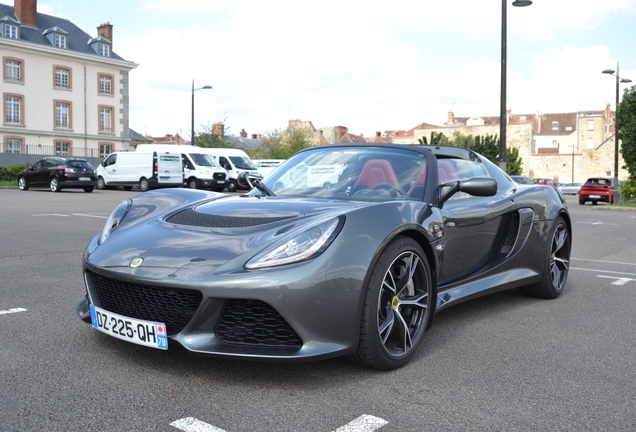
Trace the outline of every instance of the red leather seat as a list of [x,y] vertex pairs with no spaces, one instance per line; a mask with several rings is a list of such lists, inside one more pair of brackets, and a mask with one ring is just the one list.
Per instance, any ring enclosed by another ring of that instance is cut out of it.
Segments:
[[354,185],[353,190],[354,191],[365,188],[373,189],[373,188],[382,183],[392,183],[396,185],[400,185],[398,179],[391,165],[388,161],[379,159],[374,159],[366,162],[357,180]]

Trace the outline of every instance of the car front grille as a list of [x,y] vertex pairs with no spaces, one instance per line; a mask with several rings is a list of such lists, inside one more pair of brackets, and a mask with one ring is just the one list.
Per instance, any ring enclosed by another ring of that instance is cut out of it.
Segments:
[[181,225],[214,228],[241,228],[262,225],[276,222],[295,217],[296,216],[270,217],[243,217],[216,215],[197,212],[190,208],[187,208],[172,215],[164,220],[169,223]]
[[202,292],[195,290],[152,286],[126,282],[106,277],[88,270],[86,270],[89,281],[92,285],[92,294],[97,296],[97,305],[109,311],[125,316],[142,320],[160,322],[166,325],[168,336],[178,333],[187,325],[202,301]]
[[246,300],[232,299],[226,301],[220,318],[214,331],[218,338],[226,342],[239,344],[269,346],[301,346],[302,342],[299,336],[279,313],[267,303],[255,300]]
[[213,175],[213,179],[216,180],[225,180],[226,178],[226,173],[219,173],[215,172]]

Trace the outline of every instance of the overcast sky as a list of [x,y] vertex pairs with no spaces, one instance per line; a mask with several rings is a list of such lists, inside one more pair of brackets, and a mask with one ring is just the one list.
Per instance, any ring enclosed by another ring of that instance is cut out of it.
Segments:
[[[343,125],[351,132],[368,136],[379,130],[409,129],[422,122],[443,125],[450,110],[457,116],[499,115],[501,44],[501,0],[389,0],[303,0],[38,0],[38,11],[67,18],[95,37],[98,24],[113,23],[113,51],[140,66],[130,72],[130,127],[154,137],[177,132],[189,139],[190,129],[192,79],[197,87],[211,85],[214,89],[195,91],[195,130],[200,131],[203,124],[223,121],[234,136],[244,129],[249,135],[286,127],[289,119],[311,120],[316,128]],[[529,7],[515,7],[508,1],[508,107],[514,113],[551,113],[603,109],[608,101],[614,110],[616,80],[600,71],[620,65],[621,76],[636,80],[636,0],[535,0]],[[14,0],[0,0],[11,5]]]

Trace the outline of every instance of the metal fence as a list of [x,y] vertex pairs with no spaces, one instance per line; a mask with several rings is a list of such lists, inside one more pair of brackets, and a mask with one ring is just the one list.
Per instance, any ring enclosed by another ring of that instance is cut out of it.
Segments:
[[108,155],[106,154],[100,154],[99,149],[79,147],[70,147],[67,149],[60,149],[55,146],[36,144],[21,144],[19,150],[5,142],[1,142],[0,145],[0,153],[19,154],[33,155],[50,156],[73,157],[83,157],[102,158]]

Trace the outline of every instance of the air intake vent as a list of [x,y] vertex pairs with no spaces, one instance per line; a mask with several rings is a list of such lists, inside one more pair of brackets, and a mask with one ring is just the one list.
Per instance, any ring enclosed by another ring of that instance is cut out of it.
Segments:
[[301,346],[302,342],[298,335],[279,313],[272,307],[266,303],[254,300],[239,300],[235,299],[226,301],[221,317],[215,329],[215,333],[221,340],[231,343],[268,346]]
[[181,225],[202,227],[215,228],[239,228],[262,225],[276,222],[296,217],[294,216],[272,217],[242,217],[215,215],[196,212],[192,209],[188,208],[168,217],[165,221],[169,223]]
[[502,246],[501,251],[502,254],[509,255],[512,251],[515,245],[518,236],[520,223],[520,219],[519,215],[516,211],[515,213],[511,214],[510,220],[510,224],[508,230],[507,235]]

